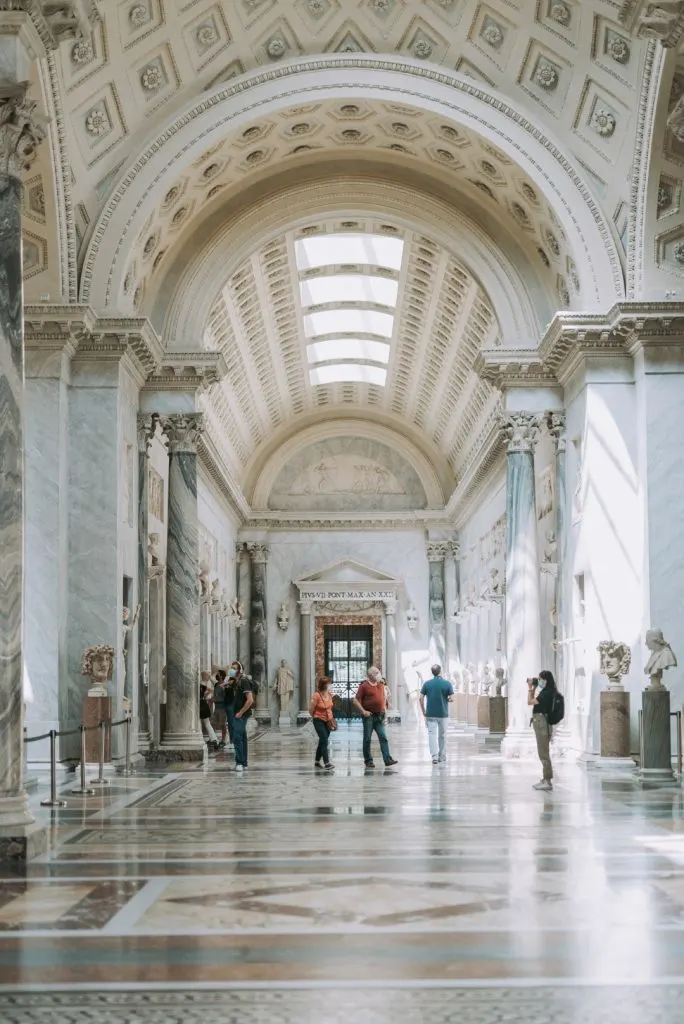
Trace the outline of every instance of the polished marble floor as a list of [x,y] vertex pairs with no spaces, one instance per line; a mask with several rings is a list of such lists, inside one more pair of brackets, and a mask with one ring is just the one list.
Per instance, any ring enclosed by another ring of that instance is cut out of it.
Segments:
[[684,1022],[684,807],[679,787],[643,791],[627,777],[606,777],[563,763],[553,793],[534,792],[536,765],[505,761],[482,740],[452,728],[447,765],[431,765],[423,732],[406,727],[389,729],[396,769],[364,770],[359,725],[342,725],[334,740],[335,774],[315,773],[310,730],[264,732],[252,743],[249,772],[236,775],[226,755],[211,760],[209,766],[116,777],[106,791],[90,797],[68,796],[68,807],[51,813],[35,808],[52,831],[50,853],[24,867],[0,873],[0,1021],[12,1024],[53,1021],[104,1024],[132,1020],[147,1024],[242,1022],[413,1022],[602,1024]]

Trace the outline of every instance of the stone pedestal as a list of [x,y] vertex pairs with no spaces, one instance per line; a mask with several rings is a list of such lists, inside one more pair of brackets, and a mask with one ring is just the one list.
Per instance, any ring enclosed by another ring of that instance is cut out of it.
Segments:
[[287,729],[291,728],[292,724],[291,718],[289,714],[281,714],[278,719],[278,723],[279,729]]
[[664,689],[644,689],[642,696],[642,733],[641,748],[642,758],[639,773],[640,780],[651,782],[672,782],[674,775],[671,761],[670,692]]
[[600,692],[600,750],[602,758],[629,758],[631,745],[630,738],[630,693],[623,691],[609,690]]
[[[111,722],[112,718],[111,711],[111,697],[86,696],[83,701],[82,710],[82,720],[86,727],[98,726],[101,721]],[[98,764],[100,757],[100,729],[95,729],[86,733],[86,761],[90,764]],[[105,763],[109,763],[111,759],[111,730],[105,730]]]
[[477,702],[477,727],[482,730],[489,731],[490,720],[489,715],[490,710],[489,703],[490,698],[485,695],[479,695]]
[[467,723],[467,703],[468,695],[460,692],[456,696],[456,719],[461,723]]
[[477,727],[478,723],[478,708],[479,694],[467,694],[467,716],[466,721],[469,726]]
[[505,733],[506,721],[506,713],[505,698],[501,696],[488,697],[489,705],[489,733],[492,735],[502,735]]

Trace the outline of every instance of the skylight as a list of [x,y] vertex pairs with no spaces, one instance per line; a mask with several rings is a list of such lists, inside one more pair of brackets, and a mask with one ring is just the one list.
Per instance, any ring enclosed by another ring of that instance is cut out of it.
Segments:
[[328,265],[351,264],[363,264],[383,267],[394,270],[401,269],[403,249],[403,239],[380,235],[343,233],[345,234],[327,234],[296,240],[295,245],[296,264],[299,270]]
[[[346,382],[385,387],[393,335],[404,244],[402,239],[382,235],[346,234],[323,234],[295,241],[296,262],[299,273],[299,291],[311,387]],[[308,272],[316,268],[326,268],[321,274],[309,276]]]
[[377,276],[340,274],[304,280],[300,282],[300,294],[303,307],[338,302],[347,302],[354,301],[394,307],[397,301],[398,280]]
[[388,371],[385,368],[366,364],[342,363],[340,364],[329,364],[310,369],[309,374],[310,382],[312,386],[343,382],[365,383],[384,387]]

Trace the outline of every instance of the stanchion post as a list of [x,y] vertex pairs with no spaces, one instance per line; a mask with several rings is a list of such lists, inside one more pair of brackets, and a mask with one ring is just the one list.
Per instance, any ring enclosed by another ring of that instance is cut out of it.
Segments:
[[40,802],[41,806],[54,808],[65,807],[67,802],[57,798],[56,767],[56,739],[57,735],[56,730],[52,729],[49,733],[50,743],[50,798]]
[[682,775],[682,770],[683,766],[682,761],[682,712],[677,710],[676,715],[677,737],[677,767],[678,777],[681,783]]
[[90,780],[90,785],[106,786],[110,784],[110,781],[104,777],[104,767],[106,755],[106,735],[107,723],[101,720],[98,727],[100,740],[99,749],[99,773],[97,778]]
[[643,768],[644,756],[643,731],[643,711],[639,708],[638,715],[639,748],[640,758],[640,768]]
[[131,765],[131,751],[130,747],[131,739],[130,735],[131,727],[131,717],[128,713],[125,717],[125,722],[124,726],[125,730],[125,753],[124,766],[121,774],[125,777],[133,775],[134,771]]
[[86,778],[86,728],[82,723],[79,727],[81,738],[80,788],[69,791],[75,795],[93,795],[95,791],[87,787]]

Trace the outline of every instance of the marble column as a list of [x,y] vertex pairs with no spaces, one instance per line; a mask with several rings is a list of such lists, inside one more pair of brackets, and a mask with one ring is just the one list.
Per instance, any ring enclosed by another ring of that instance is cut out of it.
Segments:
[[299,714],[308,717],[308,707],[310,698],[312,694],[311,652],[312,642],[312,614],[313,602],[309,600],[299,600],[300,618],[300,654],[299,677]]
[[398,699],[398,655],[396,622],[397,600],[388,600],[384,602],[386,622],[386,659],[385,674],[390,686],[391,709],[395,716],[399,714]]
[[540,630],[540,590],[535,491],[534,450],[540,431],[539,416],[526,412],[506,413],[502,418],[502,430],[507,441],[506,589],[505,608],[507,669],[508,675],[508,730],[501,751],[511,757],[536,756],[535,740],[529,724],[530,714],[527,699],[526,677],[537,675],[541,667]]
[[554,642],[555,655],[554,662],[554,673],[559,690],[564,694],[566,701],[566,716],[556,731],[556,744],[567,745],[571,736],[571,719],[573,699],[568,670],[568,655],[565,632],[565,601],[567,549],[566,510],[566,445],[565,412],[554,412],[547,415],[547,428],[553,441],[555,458],[555,504],[556,566],[554,601],[555,613]]
[[165,626],[165,606],[166,568],[162,564],[154,563],[148,569],[149,619],[149,678],[148,701],[151,745],[157,746],[162,738],[161,721],[161,704],[165,702],[165,647],[166,643]]
[[251,560],[250,630],[250,672],[254,681],[260,686],[256,702],[256,718],[260,721],[270,721],[268,686],[268,632],[266,570],[269,546],[262,543],[249,543],[248,548]]
[[138,494],[138,603],[140,607],[138,619],[138,747],[144,751],[149,749],[150,743],[149,672],[149,584],[148,573],[149,551],[148,522],[149,500],[149,449],[157,427],[158,417],[153,414],[138,414],[138,477],[139,481]]
[[457,624],[453,613],[457,597],[456,577],[458,553],[458,543],[450,542],[445,555],[444,570],[445,617],[446,621],[446,663],[443,667],[444,673],[451,679],[459,664],[458,649]]
[[243,542],[237,542],[236,547],[236,577],[238,606],[241,610],[241,619],[236,631],[237,658],[245,667],[249,664],[250,650],[249,610],[250,596],[250,562],[247,548]]
[[168,441],[169,456],[167,570],[167,697],[165,733],[157,753],[165,760],[203,760],[206,756],[199,720],[199,595],[198,587],[199,561],[197,490],[197,445],[203,426],[201,413],[177,413],[162,416],[159,421]]
[[31,829],[33,820],[28,808],[23,782],[23,705],[22,682],[23,597],[23,530],[24,457],[23,420],[24,395],[23,312],[21,236],[21,173],[31,165],[44,134],[35,116],[35,104],[26,99],[23,89],[17,86],[18,95],[0,99],[0,532],[0,742],[0,857],[24,857],[32,854],[44,833]]
[[430,639],[429,644],[431,657],[446,670],[446,631],[445,608],[444,563],[450,545],[449,541],[427,542],[427,555],[429,566],[429,619]]

